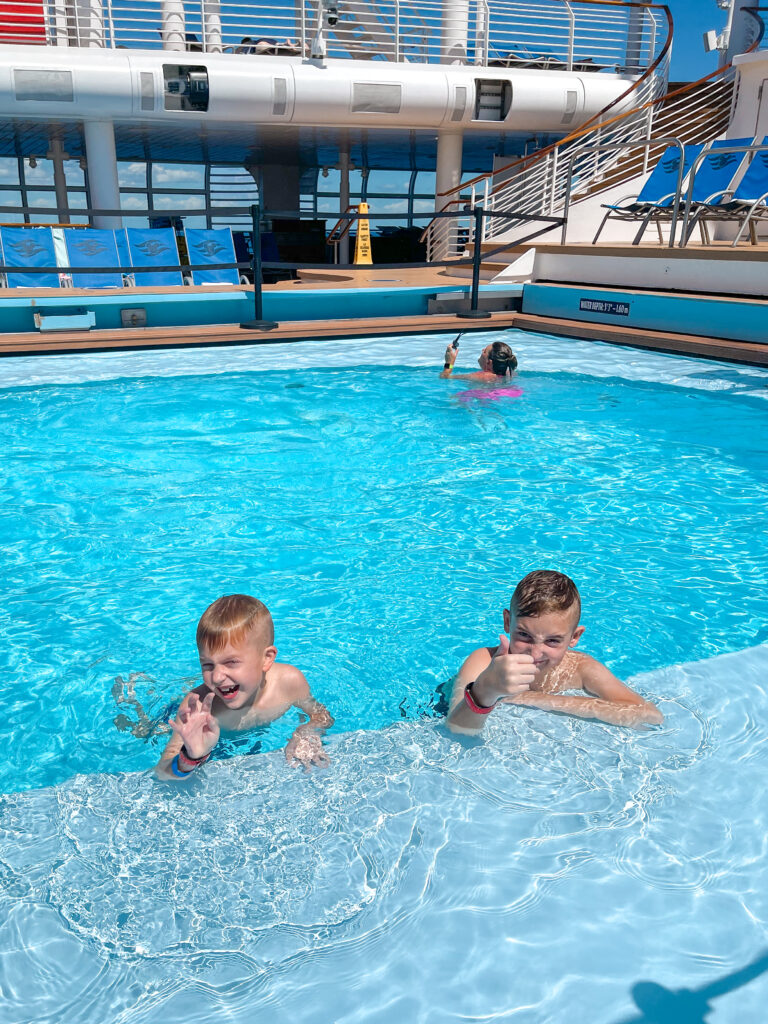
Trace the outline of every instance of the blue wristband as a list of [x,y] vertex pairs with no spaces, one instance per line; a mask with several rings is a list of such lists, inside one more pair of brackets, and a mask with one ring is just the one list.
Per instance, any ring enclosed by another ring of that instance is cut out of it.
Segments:
[[171,771],[176,777],[181,778],[186,778],[190,776],[193,772],[184,772],[179,769],[178,760],[178,755],[176,755],[170,764]]

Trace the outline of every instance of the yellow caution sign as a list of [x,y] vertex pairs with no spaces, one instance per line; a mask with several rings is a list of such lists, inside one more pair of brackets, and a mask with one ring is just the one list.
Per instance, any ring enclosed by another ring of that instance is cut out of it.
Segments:
[[366,215],[360,217],[357,222],[357,231],[354,261],[355,264],[372,264],[371,242],[369,221],[367,217],[369,210],[368,203],[360,203],[358,209],[359,214]]

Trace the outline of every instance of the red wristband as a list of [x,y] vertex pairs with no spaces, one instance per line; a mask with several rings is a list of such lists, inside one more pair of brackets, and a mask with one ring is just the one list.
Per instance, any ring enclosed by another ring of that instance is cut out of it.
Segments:
[[495,703],[489,707],[484,707],[477,704],[472,695],[471,690],[474,684],[474,680],[465,686],[464,695],[464,699],[470,710],[477,714],[486,715],[490,713],[495,706]]
[[178,755],[180,762],[184,762],[192,768],[198,767],[208,760],[211,752],[209,752],[201,758],[194,758],[189,755],[184,745],[183,745]]

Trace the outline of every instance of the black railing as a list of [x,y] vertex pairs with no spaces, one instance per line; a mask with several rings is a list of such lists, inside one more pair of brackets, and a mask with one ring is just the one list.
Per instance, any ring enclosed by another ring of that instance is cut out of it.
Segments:
[[[338,264],[286,261],[263,261],[261,251],[262,219],[307,219],[298,211],[270,211],[263,217],[259,204],[248,206],[217,206],[190,210],[178,209],[165,211],[169,217],[181,220],[191,217],[204,217],[213,212],[219,217],[250,216],[252,224],[251,240],[252,256],[249,261],[196,264],[191,263],[157,266],[87,266],[18,267],[0,264],[0,273],[61,274],[70,275],[107,273],[138,276],[143,273],[237,269],[250,270],[253,276],[254,298],[254,318],[240,325],[249,329],[269,330],[279,325],[263,317],[263,270],[335,269],[360,269],[361,264],[352,263]],[[509,243],[505,242],[490,250],[482,251],[481,243],[483,223],[488,218],[500,218],[513,223],[542,222],[543,226],[514,242],[517,247],[556,227],[564,226],[564,217],[519,213],[502,213],[477,207],[459,210],[426,212],[414,215],[414,219],[465,219],[471,215],[474,219],[474,244],[472,257],[432,261],[376,263],[376,269],[411,269],[438,266],[472,266],[472,282],[469,292],[469,309],[456,315],[471,318],[487,317],[488,313],[479,310],[479,287],[481,262],[509,248]],[[147,210],[83,209],[76,212],[91,219],[108,217],[121,218],[138,217],[146,219]],[[402,213],[378,213],[370,210],[363,215],[355,211],[342,214],[340,220],[380,220],[402,221]],[[59,216],[58,208],[37,208],[27,211],[38,216]],[[0,206],[0,215],[25,213],[20,207]],[[69,225],[75,230],[87,229],[90,225]],[[25,224],[19,228],[30,228],[43,225]],[[45,225],[54,227],[67,225]]]

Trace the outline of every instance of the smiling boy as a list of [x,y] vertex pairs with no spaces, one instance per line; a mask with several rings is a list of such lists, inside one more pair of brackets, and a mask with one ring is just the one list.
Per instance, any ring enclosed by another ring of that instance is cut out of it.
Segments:
[[182,779],[190,775],[210,757],[222,731],[239,732],[271,723],[295,706],[310,719],[297,727],[285,748],[286,760],[306,766],[328,764],[320,736],[334,723],[326,708],[313,698],[305,676],[292,665],[277,662],[272,618],[265,605],[253,597],[237,594],[221,597],[206,609],[198,624],[196,637],[204,683],[191,691],[183,700],[175,720],[170,722],[174,733],[155,768],[157,777],[168,780]]
[[[663,722],[663,714],[620,681],[602,664],[590,656],[573,650],[584,632],[584,627],[579,625],[581,602],[577,588],[568,576],[549,570],[537,570],[527,575],[515,588],[509,608],[504,610],[504,628],[511,636],[500,635],[498,648],[482,647],[472,652],[462,665],[454,685],[447,725],[454,732],[472,734],[480,732],[496,704],[502,702],[568,714],[636,728]],[[565,695],[565,690],[583,690],[588,696]]]

